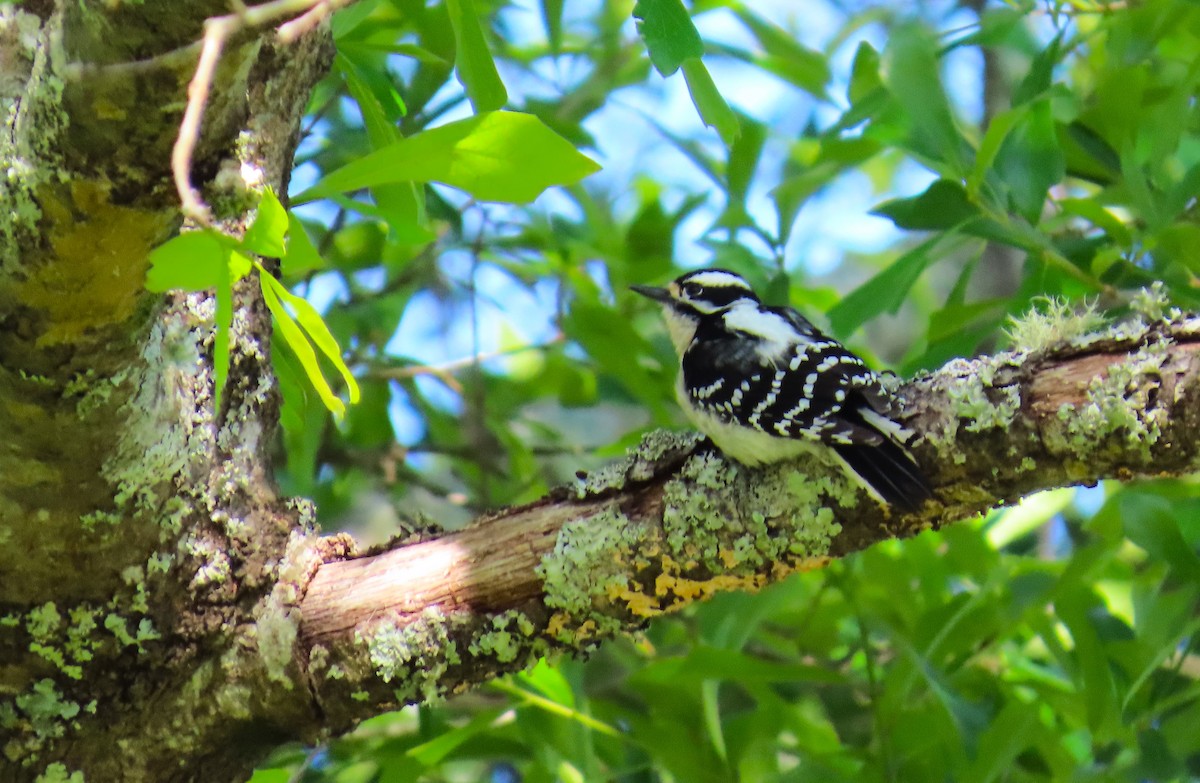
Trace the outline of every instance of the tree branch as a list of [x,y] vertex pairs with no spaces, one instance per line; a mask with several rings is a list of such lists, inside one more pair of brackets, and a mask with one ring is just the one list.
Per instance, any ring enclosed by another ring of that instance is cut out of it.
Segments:
[[[899,415],[920,434],[913,449],[937,487],[937,496],[915,515],[889,515],[831,466],[801,463],[751,470],[728,462],[692,437],[652,432],[629,459],[533,503],[485,517],[463,531],[321,566],[303,596],[301,638],[312,688],[335,732],[382,708],[461,690],[529,663],[552,650],[583,651],[603,638],[644,625],[650,618],[727,590],[760,588],[797,570],[813,568],[887,538],[907,536],[1007,504],[1035,491],[1111,478],[1190,473],[1200,456],[1200,318],[1148,324],[1141,320],[1070,340],[972,360],[957,360],[900,388]],[[1044,343],[1062,332],[1050,324]]]

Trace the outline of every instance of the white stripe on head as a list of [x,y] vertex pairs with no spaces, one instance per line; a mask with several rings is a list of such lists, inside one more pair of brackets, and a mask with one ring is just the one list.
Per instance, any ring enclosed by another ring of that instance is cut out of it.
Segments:
[[677,282],[682,283],[693,283],[704,287],[723,288],[739,288],[751,291],[750,285],[740,276],[727,270],[713,269],[689,273],[679,278]]
[[743,301],[757,303],[758,299],[746,281],[737,274],[722,269],[710,269],[684,274],[669,286],[672,295],[686,308],[702,314],[709,315],[726,310],[737,303]]

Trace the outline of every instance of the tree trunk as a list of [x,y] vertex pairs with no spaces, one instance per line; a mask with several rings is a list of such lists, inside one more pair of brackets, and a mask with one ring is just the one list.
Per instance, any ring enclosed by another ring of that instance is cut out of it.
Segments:
[[[285,550],[309,547],[311,509],[277,497],[267,456],[274,444],[279,402],[270,369],[270,319],[252,280],[237,290],[231,370],[221,411],[214,410],[211,366],[213,301],[203,295],[154,296],[143,289],[148,251],[181,228],[169,158],[182,116],[184,89],[196,64],[192,48],[208,15],[227,11],[227,3],[149,0],[139,4],[35,3],[0,9],[0,97],[7,125],[0,137],[4,170],[21,174],[0,182],[5,221],[0,237],[0,481],[0,602],[6,615],[0,635],[0,780],[32,779],[56,761],[92,780],[238,779],[280,737],[314,736],[320,725],[304,689],[282,685],[298,673],[289,644],[295,628],[281,571]],[[194,155],[193,176],[228,232],[242,231],[263,184],[285,193],[301,115],[311,89],[332,55],[327,31],[318,31],[285,48],[268,36],[242,36],[226,45]]]

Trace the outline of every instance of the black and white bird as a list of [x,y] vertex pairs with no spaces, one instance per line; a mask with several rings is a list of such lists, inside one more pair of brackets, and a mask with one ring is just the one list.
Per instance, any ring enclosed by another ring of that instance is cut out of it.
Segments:
[[903,510],[916,510],[933,491],[905,445],[912,433],[888,416],[889,395],[863,360],[820,331],[793,308],[764,306],[743,277],[721,268],[688,272],[665,287],[631,286],[634,291],[662,304],[666,325],[682,366],[676,386],[678,400],[693,423],[726,455],[750,467],[790,459],[825,446],[875,499]]

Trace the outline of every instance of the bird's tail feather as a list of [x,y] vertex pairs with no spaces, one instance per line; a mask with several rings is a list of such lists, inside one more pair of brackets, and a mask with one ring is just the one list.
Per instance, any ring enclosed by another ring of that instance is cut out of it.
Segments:
[[835,452],[859,478],[885,502],[903,511],[912,511],[918,509],[926,499],[932,496],[932,488],[920,468],[905,448],[889,438],[885,437],[879,445],[851,444],[834,445]]

